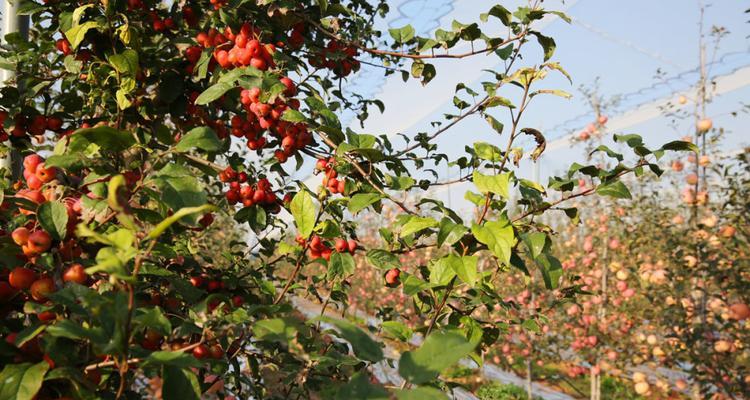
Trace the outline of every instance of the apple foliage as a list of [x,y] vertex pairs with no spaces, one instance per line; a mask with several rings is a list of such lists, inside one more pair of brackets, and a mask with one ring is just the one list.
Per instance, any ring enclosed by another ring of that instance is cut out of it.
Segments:
[[[539,0],[511,12],[498,3],[470,24],[457,23],[421,37],[409,26],[380,33],[375,22],[389,11],[386,1],[194,0],[167,3],[148,0],[50,1],[21,3],[31,22],[28,40],[16,33],[7,35],[1,49],[2,67],[16,74],[0,91],[3,146],[24,155],[23,171],[7,171],[2,196],[0,250],[1,359],[0,392],[3,398],[198,398],[211,395],[260,398],[324,396],[382,398],[391,390],[400,398],[443,396],[439,373],[466,356],[479,360],[483,351],[497,340],[498,325],[472,318],[473,308],[503,306],[495,274],[510,268],[541,268],[548,289],[559,288],[561,268],[552,251],[550,230],[535,217],[544,214],[576,216],[572,207],[559,212],[564,201],[595,194],[622,198],[631,196],[620,178],[627,174],[662,173],[655,161],[667,150],[691,150],[687,143],[674,142],[650,151],[636,135],[618,137],[637,155],[634,163],[617,162],[613,168],[574,164],[564,176],[552,178],[546,186],[517,177],[514,171],[522,157],[537,158],[545,149],[545,136],[523,122],[522,115],[538,95],[569,95],[543,85],[549,73],[568,74],[553,60],[556,42],[533,28],[542,18],[568,18],[562,13],[542,9]],[[435,124],[435,131],[397,136],[363,134],[341,123],[340,111],[351,111],[362,121],[383,102],[343,90],[365,62],[427,85],[439,72],[433,61],[476,57],[494,57],[501,66],[476,87],[459,84],[455,94],[456,113]],[[353,257],[363,257],[382,269],[394,291],[404,289],[431,323],[418,331],[427,340],[397,359],[403,383],[400,390],[387,389],[371,377],[373,364],[397,361],[383,352],[382,338],[342,319],[305,320],[293,309],[292,296],[329,292],[330,302],[346,304],[348,282],[358,277]],[[476,217],[464,218],[430,194],[430,188],[444,183],[434,170],[448,163],[462,172],[459,181],[473,182],[476,188],[465,195],[478,209]],[[466,117],[485,118],[498,143],[473,143],[460,158],[450,160],[435,143]],[[379,245],[364,249],[356,239],[356,214],[377,212],[386,204],[401,210],[395,225],[381,228]],[[402,265],[397,255],[424,246],[439,250],[427,265]],[[314,171],[323,178],[320,187],[311,187],[298,178]],[[496,262],[492,270],[478,268],[476,256],[487,254]],[[510,212],[510,193],[519,193],[521,212]],[[577,189],[578,176],[589,176],[592,187]],[[250,228],[249,239],[237,233],[235,222]],[[418,195],[419,201],[402,201],[406,193]],[[520,138],[534,140],[525,153]]]

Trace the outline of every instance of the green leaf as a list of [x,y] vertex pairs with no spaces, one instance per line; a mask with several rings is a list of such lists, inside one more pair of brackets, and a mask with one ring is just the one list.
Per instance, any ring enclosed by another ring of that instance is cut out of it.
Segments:
[[200,94],[196,99],[195,102],[196,105],[205,105],[210,103],[224,95],[228,91],[234,88],[233,82],[220,82],[213,85]]
[[541,253],[546,245],[547,239],[547,234],[540,232],[529,233],[521,236],[524,243],[527,247],[529,251],[530,258],[534,259],[538,257]]
[[299,325],[299,321],[289,318],[276,318],[274,319],[268,319],[257,321],[253,324],[253,332],[256,338],[260,340],[287,343],[295,337],[297,333]]
[[474,256],[466,256],[460,257],[454,254],[448,256],[450,265],[461,280],[471,286],[475,286],[479,277],[477,265],[478,265],[478,257]]
[[475,344],[471,343],[462,335],[452,332],[437,332],[430,334],[417,350],[403,353],[400,359],[398,368],[400,376],[412,383],[419,384],[428,382],[434,379],[443,371],[453,365],[474,350]]
[[153,307],[148,309],[141,308],[137,309],[137,315],[132,319],[139,325],[156,331],[166,336],[172,333],[172,326],[168,318],[164,315],[159,307]]
[[408,189],[412,187],[416,182],[414,178],[407,176],[400,176],[396,177],[391,175],[385,174],[385,182],[388,186],[391,189],[399,191],[403,191]]
[[402,226],[400,232],[400,237],[405,237],[423,230],[434,227],[438,225],[438,223],[435,219],[427,217],[410,216],[406,222]]
[[549,94],[553,95],[567,99],[571,99],[573,96],[569,93],[563,90],[557,89],[541,89],[533,92],[529,95],[530,99],[538,95],[543,94]]
[[485,119],[492,128],[494,130],[499,134],[502,134],[504,128],[503,124],[493,117],[491,115],[487,114]]
[[388,30],[392,38],[398,43],[404,43],[408,42],[413,39],[416,33],[415,29],[411,25],[407,25],[401,28],[392,28]]
[[[485,108],[490,108],[500,106],[511,108],[515,108],[512,102],[508,99],[504,97],[498,96],[493,96],[488,98],[484,105]],[[493,117],[489,115],[485,115],[488,122],[498,133],[502,133],[503,125],[500,123]]]
[[71,48],[76,49],[84,39],[86,34],[90,29],[99,28],[99,24],[94,21],[89,21],[82,24],[74,26],[72,28],[65,32],[65,35],[69,42],[70,42]]
[[556,44],[553,38],[543,35],[538,32],[533,31],[529,32],[535,35],[544,52],[544,61],[548,60],[552,57],[554,53],[556,48]]
[[549,254],[543,253],[537,258],[535,260],[542,273],[546,288],[550,290],[558,288],[560,278],[562,275],[562,265],[558,259]]
[[449,398],[445,393],[435,388],[429,387],[417,387],[417,388],[406,390],[397,390],[396,395],[398,400],[448,400]]
[[66,237],[68,218],[67,208],[61,202],[55,201],[49,201],[40,205],[37,211],[37,219],[41,226],[46,231],[56,240],[62,240]]
[[623,155],[614,151],[605,145],[600,145],[589,154],[592,155],[598,152],[603,152],[607,154],[610,158],[614,158],[618,160],[618,161],[622,161],[624,157],[623,156]]
[[406,342],[410,341],[414,333],[413,330],[401,322],[393,320],[394,321],[386,321],[382,322],[381,327],[385,333],[396,339],[401,341]]
[[87,9],[94,7],[94,4],[86,4],[76,8],[73,12],[71,18],[71,22],[77,26],[80,22],[82,17]]
[[662,150],[679,151],[691,151],[696,153],[700,152],[698,146],[693,143],[685,141],[673,141],[663,145],[661,148]]
[[200,367],[201,363],[191,354],[183,351],[154,351],[144,361],[144,366],[157,365],[168,366],[180,368]]
[[382,195],[375,193],[360,193],[352,196],[349,201],[348,208],[350,212],[354,215],[363,210],[372,204],[382,199]]
[[384,269],[398,268],[402,265],[400,263],[399,257],[385,250],[381,249],[374,249],[367,252],[367,259],[371,264],[380,269]]
[[168,366],[164,366],[162,370],[162,377],[163,381],[162,388],[162,398],[165,400],[200,400],[201,396],[200,386],[196,375],[191,370],[183,368]]
[[289,108],[282,114],[281,119],[288,122],[297,123],[306,121],[305,115],[296,110]]
[[430,283],[436,286],[445,286],[449,284],[452,279],[457,275],[454,267],[451,262],[451,255],[450,255],[431,262],[428,266],[430,272],[429,279]]
[[473,174],[473,181],[481,193],[491,193],[498,194],[507,200],[509,197],[509,191],[510,173],[503,173],[495,175],[485,175],[475,170]]
[[118,212],[123,211],[123,206],[120,202],[120,193],[128,191],[126,187],[126,181],[124,176],[120,174],[110,177],[107,187],[107,202],[109,207],[113,210]]
[[135,76],[138,70],[139,65],[139,61],[138,53],[131,49],[127,49],[121,53],[109,56],[108,60],[117,72],[128,75]]
[[414,275],[408,275],[402,282],[404,294],[411,296],[423,290],[428,289],[435,286],[419,278]]
[[628,146],[632,148],[640,146],[643,146],[643,140],[641,136],[636,134],[626,134],[622,135],[614,134],[613,138],[615,142],[620,143],[625,142]]
[[485,142],[474,142],[474,150],[476,154],[480,159],[487,160],[493,162],[498,162],[502,160],[502,151],[498,147]]
[[480,15],[480,19],[484,22],[486,22],[489,16],[493,16],[501,20],[504,26],[509,26],[512,20],[512,16],[511,12],[501,5],[497,4],[490,9],[488,13]]
[[50,367],[46,361],[35,364],[28,363],[16,364],[7,364],[0,374],[0,400],[30,400],[35,397],[42,385],[44,376]]
[[472,232],[478,241],[488,246],[489,250],[503,263],[508,265],[510,260],[512,246],[514,245],[515,239],[514,231],[512,225],[505,219],[487,222],[483,225],[472,224]]
[[235,214],[234,219],[239,222],[247,222],[254,231],[259,232],[267,226],[267,214],[264,208],[256,205],[249,207],[245,207],[241,209]]
[[295,221],[299,235],[306,238],[310,236],[314,228],[317,217],[317,209],[310,194],[305,190],[300,190],[294,197],[290,205],[290,209]]
[[601,195],[613,197],[613,198],[630,199],[632,198],[631,194],[627,187],[620,180],[611,182],[599,185],[596,189],[596,193]]
[[[100,127],[79,129],[72,134],[68,143],[67,149],[61,148],[59,153],[56,146],[55,155],[81,153],[92,154],[101,150],[116,152],[121,152],[129,148],[135,144],[135,140],[132,134],[128,132],[118,130],[108,126],[98,126]],[[63,140],[58,143],[64,143]]]
[[207,204],[206,205],[195,207],[188,207],[182,208],[170,216],[165,219],[160,223],[146,236],[151,239],[154,239],[158,237],[173,224],[184,217],[194,214],[204,214],[218,209],[215,206]]
[[212,128],[204,126],[194,128],[182,137],[175,147],[175,150],[179,152],[186,152],[194,148],[196,148],[213,153],[220,151],[223,147],[221,141]]
[[351,254],[334,252],[331,256],[327,273],[327,278],[332,279],[340,277],[344,277],[352,274],[355,269],[355,261]]
[[525,330],[530,331],[536,333],[541,333],[541,329],[538,324],[536,320],[530,319],[523,321],[521,325]]
[[451,246],[461,239],[468,230],[464,225],[455,223],[448,218],[443,218],[440,222],[439,229],[437,237],[438,242],[438,246],[442,246],[444,244]]
[[341,386],[336,394],[336,400],[389,400],[389,393],[382,387],[371,384],[369,379],[365,373],[356,372],[347,383]]
[[380,344],[372,339],[369,335],[361,329],[350,322],[322,315],[319,319],[336,327],[340,333],[342,338],[351,344],[353,352],[359,359],[372,362],[378,362],[384,358],[382,348]]
[[[196,207],[205,205],[207,201],[207,197],[205,189],[203,185],[196,175],[195,171],[184,165],[173,163],[167,165],[160,170],[153,174],[147,182],[149,184],[154,183],[161,192],[161,197],[159,200],[175,211],[185,207]],[[188,218],[192,222],[192,218]]]
[[572,78],[566,70],[557,62],[551,62],[543,64],[543,67],[546,67],[550,69],[555,70],[559,72],[564,75],[571,84],[573,83]]

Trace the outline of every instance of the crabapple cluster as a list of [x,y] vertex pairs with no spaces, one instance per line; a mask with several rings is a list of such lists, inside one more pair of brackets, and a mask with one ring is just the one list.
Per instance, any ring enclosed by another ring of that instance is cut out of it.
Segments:
[[[354,239],[336,238],[334,241],[333,248],[318,235],[313,235],[310,239],[308,253],[313,259],[322,258],[329,261],[333,252],[354,254],[358,245]],[[308,244],[304,237],[298,236],[295,241],[301,246],[304,247]]]
[[269,43],[261,43],[259,39],[261,32],[258,28],[252,27],[249,23],[245,23],[237,34],[233,33],[231,27],[226,27],[223,32],[213,28],[206,32],[200,32],[195,39],[198,44],[204,48],[214,48],[213,59],[221,68],[228,69],[245,66],[251,66],[262,71],[275,67],[273,56],[276,51],[276,45]]
[[[293,123],[281,120],[282,116],[287,109],[298,109],[300,104],[298,100],[291,98],[286,102],[279,96],[271,104],[263,102],[260,88],[255,87],[250,89],[244,89],[241,93],[240,101],[246,112],[245,116],[235,115],[231,121],[231,134],[236,137],[244,137],[247,141],[248,148],[252,150],[260,150],[271,144],[277,144],[280,148],[275,151],[275,157],[281,163],[286,162],[290,156],[313,143],[313,138],[306,125],[302,123]],[[285,87],[283,94],[288,98],[296,94],[296,88],[291,79],[284,77],[279,80]],[[262,135],[266,130],[277,140],[270,143]]]
[[[197,288],[206,290],[210,293],[215,293],[227,289],[225,284],[220,278],[212,278],[207,274],[204,273],[199,275],[193,276],[190,279],[191,285]],[[231,297],[231,302],[234,307],[239,307],[244,304],[244,297],[238,294]],[[207,303],[209,311],[213,311],[221,303],[217,300],[212,300]]]
[[330,40],[325,47],[320,52],[309,59],[310,65],[317,68],[326,68],[331,70],[339,77],[345,77],[359,70],[360,66],[360,62],[355,58],[358,54],[357,48],[352,46],[347,46],[336,40]]
[[176,27],[176,23],[172,17],[162,18],[157,12],[152,10],[149,14],[152,22],[152,28],[157,32],[163,32],[167,31],[172,30]]
[[41,114],[29,115],[25,115],[21,113],[17,114],[13,117],[13,127],[8,132],[3,128],[9,116],[8,112],[4,110],[0,112],[0,142],[8,140],[10,136],[18,138],[24,138],[29,135],[36,136],[41,136],[48,130],[53,132],[62,133],[62,126],[63,122],[61,118],[57,116],[51,116],[47,117]]
[[338,178],[338,174],[334,167],[335,158],[324,159],[320,158],[316,164],[316,171],[324,173],[322,184],[327,190],[333,194],[339,193],[344,194],[346,189],[346,180]]
[[248,175],[245,171],[237,172],[231,166],[219,173],[220,182],[229,183],[229,188],[225,193],[225,197],[230,205],[234,205],[240,203],[245,207],[250,207],[257,204],[272,213],[279,213],[282,202],[272,190],[270,182],[265,178],[261,178],[254,184],[248,181]]
[[[263,93],[260,87],[244,88],[240,94],[240,100],[245,114],[235,114],[231,119],[231,134],[236,137],[244,137],[250,150],[261,150],[271,145],[277,146],[274,156],[280,163],[284,163],[299,150],[311,144],[313,139],[305,124],[284,121],[280,118],[289,109],[299,109],[300,101],[292,97],[297,94],[297,87],[289,77],[281,77],[279,81],[283,85],[282,96],[273,96],[269,93]],[[215,47],[209,70],[217,65],[224,69],[250,66],[262,71],[275,67],[273,55],[276,51],[276,46],[270,43],[262,43],[259,39],[262,32],[246,22],[236,35],[228,26],[222,33],[215,29],[199,33],[195,38],[199,45],[189,47],[185,52],[185,56],[189,63],[188,72],[192,71],[199,60],[204,48]],[[221,138],[227,137],[226,130],[223,126],[214,127]],[[262,135],[267,131],[277,140],[270,140]],[[193,104],[198,93],[192,96]]]

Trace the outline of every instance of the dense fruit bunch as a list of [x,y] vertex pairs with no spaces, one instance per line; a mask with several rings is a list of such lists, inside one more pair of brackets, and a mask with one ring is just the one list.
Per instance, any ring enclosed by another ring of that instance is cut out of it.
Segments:
[[39,140],[43,140],[42,136],[47,131],[58,133],[63,133],[62,126],[63,122],[61,118],[53,115],[47,117],[43,115],[34,113],[25,114],[21,113],[16,114],[13,118],[12,130],[6,131],[5,127],[5,123],[9,116],[8,111],[0,111],[0,143],[7,141],[11,136],[15,138],[27,138],[31,136],[35,137]]
[[354,254],[357,249],[358,245],[354,239],[336,238],[332,247],[330,242],[326,242],[324,239],[317,235],[313,235],[309,241],[309,246],[307,241],[304,237],[298,236],[294,241],[303,248],[307,248],[309,256],[313,259],[322,258],[329,261],[333,252]]
[[[331,70],[339,77],[345,77],[359,70],[360,66],[360,62],[356,58],[359,52],[357,48],[353,46],[348,46],[343,44],[337,40],[331,39],[323,49],[309,59],[310,65],[319,68],[326,68]],[[298,32],[297,28],[292,32]]]
[[241,204],[245,207],[250,207],[257,205],[265,208],[272,213],[279,213],[282,202],[274,192],[268,179],[262,178],[255,183],[248,182],[248,176],[246,172],[242,171],[238,173],[230,166],[223,170],[219,175],[220,182],[229,183],[229,188],[225,193],[226,200],[230,205]]
[[322,182],[323,187],[332,194],[344,194],[346,190],[346,181],[344,178],[340,178],[335,168],[335,158],[330,158],[328,159],[318,159],[316,163],[316,173],[322,173],[324,174]]

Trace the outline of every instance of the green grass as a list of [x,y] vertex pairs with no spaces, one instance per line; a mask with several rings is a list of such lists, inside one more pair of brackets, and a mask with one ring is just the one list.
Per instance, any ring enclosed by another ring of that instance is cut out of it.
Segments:
[[[493,383],[489,383],[482,386],[476,391],[476,396],[482,400],[527,400],[527,395],[526,390],[518,386],[511,384],[502,384],[494,382]],[[541,400],[541,398],[535,395],[534,400]]]

